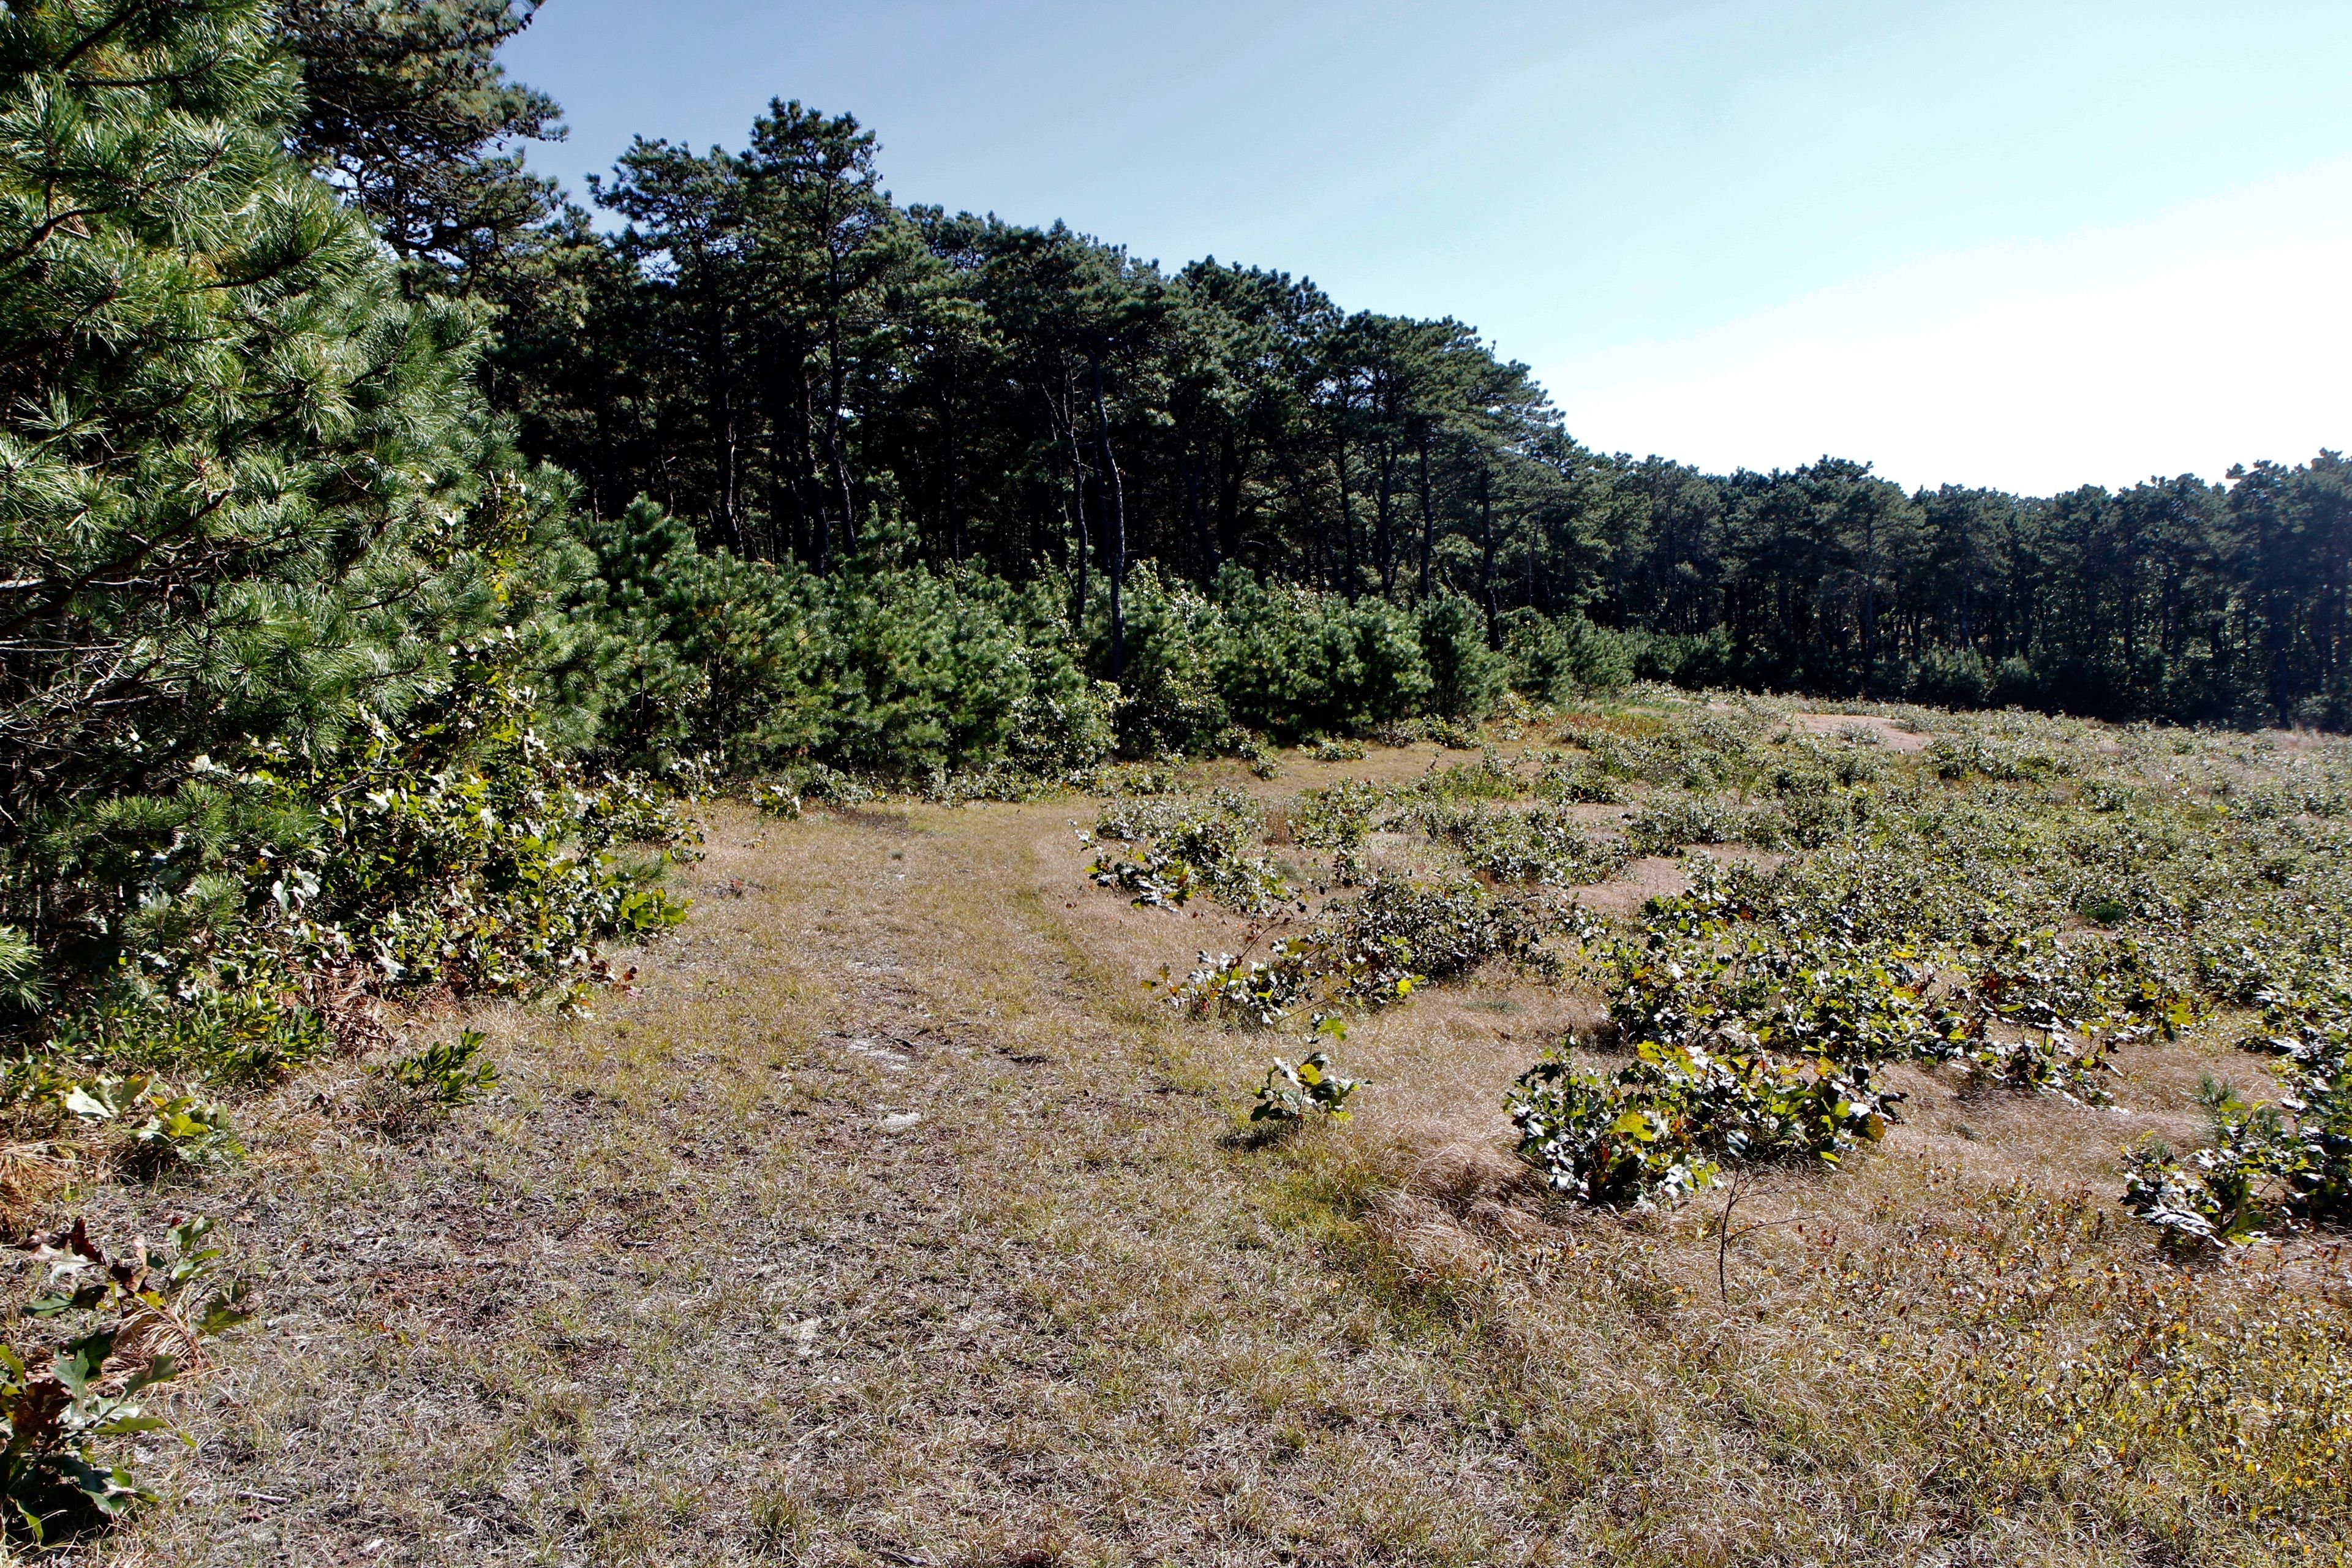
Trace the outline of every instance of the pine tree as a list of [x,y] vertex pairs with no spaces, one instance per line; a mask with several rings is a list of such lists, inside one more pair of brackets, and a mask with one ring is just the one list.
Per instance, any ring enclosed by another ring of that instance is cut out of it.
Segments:
[[550,237],[536,232],[556,211],[555,182],[528,173],[515,142],[562,139],[561,110],[549,96],[507,79],[496,56],[500,47],[529,26],[539,0],[281,0],[274,8],[278,33],[301,69],[300,111],[287,130],[290,146],[372,221],[406,267],[410,286],[463,293],[487,283],[502,292]]
[[34,830],[104,800],[173,790],[205,755],[264,737],[317,751],[366,710],[391,717],[444,676],[451,642],[512,612],[480,546],[545,525],[544,509],[502,462],[471,386],[478,328],[462,308],[404,303],[393,267],[369,229],[283,150],[299,86],[255,0],[37,0],[0,16],[0,855]]

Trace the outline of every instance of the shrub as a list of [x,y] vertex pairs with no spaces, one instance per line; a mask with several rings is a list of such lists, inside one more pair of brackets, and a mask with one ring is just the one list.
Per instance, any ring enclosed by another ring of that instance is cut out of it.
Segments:
[[1708,845],[1738,842],[1750,837],[1757,826],[1748,810],[1712,797],[1685,795],[1653,799],[1633,816],[1625,831],[1634,854],[1648,856],[1670,855],[1687,845]]
[[800,794],[786,782],[768,781],[754,785],[751,796],[752,805],[762,814],[786,820],[799,820],[803,815],[803,802]]
[[1277,752],[1260,738],[1246,731],[1236,731],[1228,744],[1227,750],[1246,763],[1253,776],[1269,781],[1280,775],[1281,769],[1280,759]]
[[1402,792],[1412,798],[1436,802],[1453,802],[1512,799],[1523,793],[1520,781],[1492,750],[1484,750],[1477,763],[1453,763],[1441,771],[1433,760],[1429,770]]
[[1346,1121],[1350,1114],[1345,1108],[1346,1101],[1361,1082],[1334,1073],[1328,1053],[1318,1050],[1304,1058],[1295,1068],[1280,1058],[1274,1059],[1249,1118],[1254,1121],[1295,1122],[1314,1112],[1335,1121]]
[[1458,595],[1445,592],[1424,600],[1415,614],[1415,631],[1430,678],[1429,704],[1433,712],[1455,721],[1475,721],[1489,713],[1509,688],[1509,661],[1488,646],[1485,618],[1473,603]]
[[1938,776],[1955,782],[1973,774],[2001,782],[2034,781],[2073,770],[2064,758],[2045,749],[1979,734],[1937,736],[1927,748],[1926,755]]
[[1385,800],[1383,791],[1367,782],[1347,781],[1326,788],[1304,792],[1293,801],[1288,813],[1292,835],[1298,845],[1310,849],[1346,852],[1360,849],[1373,829],[1372,815]]
[[1462,974],[1493,959],[1507,960],[1545,976],[1557,976],[1560,961],[1541,944],[1559,922],[1550,906],[1530,896],[1488,895],[1473,882],[1433,883],[1380,876],[1356,899],[1326,911],[1325,921],[1352,951],[1395,951],[1429,980],[1443,980]]
[[1190,901],[1198,882],[1192,865],[1157,847],[1145,846],[1129,854],[1115,858],[1108,852],[1098,855],[1087,868],[1087,876],[1097,886],[1129,894],[1136,907],[1176,910]]
[[2176,1247],[2245,1243],[2278,1228],[2352,1222],[2352,994],[2338,984],[2321,984],[2307,994],[2273,991],[2265,999],[2263,1034],[2246,1042],[2247,1048],[2275,1056],[2282,1093],[2274,1104],[2256,1104],[2207,1078],[2200,1096],[2211,1119],[2213,1143],[2181,1161],[2162,1144],[2144,1144],[2135,1151],[2127,1175],[2125,1202]]
[[152,1180],[176,1171],[202,1171],[237,1163],[246,1152],[221,1107],[180,1091],[154,1077],[136,1075],[124,1079],[102,1077],[68,1088],[60,1098],[64,1110],[105,1137],[114,1158],[133,1177]]
[[1264,815],[1256,801],[1233,791],[1219,789],[1203,800],[1155,803],[1115,802],[1099,816],[1092,838],[1137,845],[1137,851],[1125,858],[1099,856],[1087,873],[1098,885],[1132,892],[1139,906],[1173,909],[1187,901],[1197,885],[1227,907],[1244,914],[1265,914],[1290,900],[1290,890],[1267,859],[1253,852],[1264,838]]
[[1752,738],[1746,729],[1716,715],[1705,715],[1645,732],[1629,735],[1604,728],[1580,732],[1578,742],[1590,750],[1595,767],[1616,776],[1696,791],[1717,791],[1753,782],[1762,770]]
[[1589,1203],[1624,1206],[1675,1201],[1714,1182],[1718,1161],[1810,1157],[1832,1163],[1855,1146],[1882,1138],[1901,1094],[1871,1088],[1866,1066],[1831,1067],[1818,1059],[1793,1064],[1759,1054],[1643,1041],[1633,1062],[1607,1074],[1576,1070],[1561,1057],[1540,1062],[1521,1076],[1507,1101],[1522,1154],[1555,1190]]
[[1433,687],[1431,673],[1410,614],[1382,600],[1368,598],[1350,604],[1340,596],[1265,584],[1238,567],[1228,566],[1219,578],[1214,594],[1224,628],[1215,655],[1216,688],[1237,722],[1288,739],[1306,733],[1360,734],[1422,711]]
[[1601,770],[1583,762],[1549,766],[1531,786],[1531,793],[1544,800],[1560,804],[1619,804],[1625,798],[1622,785]]
[[1435,885],[1377,877],[1359,897],[1328,908],[1311,933],[1276,940],[1265,958],[1202,952],[1193,972],[1179,982],[1163,970],[1161,979],[1176,1006],[1205,1017],[1224,1016],[1270,1027],[1307,1005],[1329,1013],[1349,1006],[1381,1007],[1403,1001],[1425,980],[1455,977],[1493,958],[1512,961],[1549,977],[1559,974],[1560,962],[1540,945],[1558,920],[1549,908],[1524,899],[1489,898],[1473,883]]
[[47,1265],[47,1289],[25,1309],[33,1319],[73,1325],[69,1338],[37,1343],[0,1342],[0,1493],[11,1509],[10,1531],[40,1542],[104,1525],[152,1496],[109,1450],[166,1425],[142,1409],[143,1391],[173,1379],[185,1358],[201,1356],[201,1342],[244,1320],[241,1286],[212,1284],[219,1249],[205,1245],[212,1222],[196,1217],[172,1228],[169,1251],[110,1257],[92,1244],[80,1220],[26,1244],[36,1258]]
[[1200,953],[1197,966],[1180,982],[1164,969],[1160,979],[1174,1006],[1201,1017],[1230,1019],[1272,1028],[1303,1007],[1384,1006],[1406,1000],[1423,979],[1412,967],[1409,946],[1397,937],[1360,941],[1344,927],[1322,927],[1307,936],[1276,939],[1262,960],[1246,955]]
[[1124,589],[1128,663],[1120,674],[1116,722],[1118,750],[1131,758],[1196,752],[1209,749],[1231,724],[1231,713],[1216,688],[1215,658],[1224,634],[1219,606],[1187,586],[1166,587],[1149,563],[1138,563]]
[[455,1042],[445,1042],[372,1068],[361,1114],[366,1124],[394,1138],[409,1138],[441,1121],[451,1110],[476,1101],[497,1085],[496,1067],[479,1058],[486,1037],[467,1027]]
[[1933,706],[1965,710],[1983,706],[1994,689],[1994,678],[1981,656],[1973,649],[1937,648],[1929,649],[1915,666],[1908,685],[1913,700]]
[[739,773],[800,760],[897,777],[1007,763],[1035,773],[1060,773],[1093,766],[1110,752],[1117,721],[1114,693],[1088,679],[1046,583],[1019,587],[982,574],[902,564],[903,542],[891,525],[872,531],[861,554],[822,577],[792,562],[749,561],[698,547],[688,531],[642,500],[614,518],[581,525],[599,565],[595,582],[580,595],[574,610],[611,645],[591,689],[602,702],[601,744],[630,758],[708,750]]
[[1596,626],[1579,613],[1549,618],[1535,609],[1524,607],[1507,612],[1500,617],[1502,647],[1514,689],[1539,700],[1565,702],[1580,695],[1620,689],[1633,679],[1634,651],[1624,636]]
[[1415,816],[1431,836],[1457,845],[1472,869],[1500,880],[1571,887],[1606,880],[1622,868],[1627,857],[1625,846],[1618,841],[1595,842],[1563,816],[1544,810],[1515,811],[1436,805],[1416,808]]

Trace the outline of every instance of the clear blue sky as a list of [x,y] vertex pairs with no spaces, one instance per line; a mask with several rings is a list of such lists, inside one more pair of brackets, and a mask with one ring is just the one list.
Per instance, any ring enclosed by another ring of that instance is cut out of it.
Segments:
[[1399,4],[805,0],[551,0],[508,55],[511,72],[563,102],[572,135],[532,158],[576,192],[636,134],[734,146],[771,97],[854,113],[880,134],[886,180],[898,198],[1076,226],[1172,265],[1207,253],[1310,276],[1346,307],[1463,318],[1536,371],[1587,444],[1732,468],[1853,456],[1906,483],[1976,482],[2038,491],[2352,447],[2352,3],[1929,4],[1507,3]]

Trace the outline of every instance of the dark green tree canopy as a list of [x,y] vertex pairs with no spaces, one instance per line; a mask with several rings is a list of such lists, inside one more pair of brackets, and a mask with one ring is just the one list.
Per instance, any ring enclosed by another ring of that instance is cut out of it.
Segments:
[[431,286],[463,289],[533,244],[530,232],[555,210],[555,184],[526,172],[517,142],[562,138],[561,110],[548,96],[508,80],[496,57],[499,47],[527,27],[541,0],[280,0],[275,8],[278,37],[301,68],[301,107],[285,132],[290,146],[371,221],[397,256]]

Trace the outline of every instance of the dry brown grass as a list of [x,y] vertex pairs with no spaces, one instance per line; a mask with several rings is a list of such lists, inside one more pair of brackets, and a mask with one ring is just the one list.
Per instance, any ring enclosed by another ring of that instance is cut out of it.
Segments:
[[[1912,1115],[1884,1149],[1843,1172],[1750,1175],[1726,1240],[1719,1192],[1675,1215],[1613,1218],[1549,1205],[1507,1154],[1503,1091],[1540,1050],[1600,1016],[1592,995],[1497,974],[1354,1023],[1339,1052],[1366,1087],[1356,1120],[1263,1142],[1237,1135],[1275,1039],[1180,1024],[1138,981],[1246,934],[1223,912],[1150,913],[1087,886],[1069,823],[1085,803],[950,807],[881,805],[783,824],[715,807],[690,923],[640,960],[641,989],[586,1023],[509,1008],[483,1012],[500,1092],[413,1145],[361,1132],[331,1108],[358,1090],[355,1065],[292,1082],[247,1119],[256,1162],[195,1193],[101,1190],[92,1226],[128,1236],[190,1205],[218,1215],[257,1280],[263,1320],[182,1403],[198,1447],[156,1458],[168,1502],[99,1553],[118,1563],[2141,1563],[2305,1559],[2288,1524],[2248,1525],[2194,1495],[2126,1499],[2058,1463],[2001,1490],[1970,1468],[1988,1416],[1935,1413],[1955,1329],[1951,1263],[2084,1218],[2064,1268],[2145,1268],[2147,1237],[2073,1192],[2113,1193],[2118,1147],[2141,1131],[2193,1131],[2193,1083],[2220,1054],[2207,1037],[2134,1053],[2116,1112],[1959,1093],[1911,1071]],[[1424,771],[1426,747],[1328,765],[1291,760],[1273,787],[1221,764],[1219,779],[1265,793]],[[2280,1261],[2308,1296],[2326,1261]],[[2340,1507],[2305,1539],[2340,1543]],[[1637,715],[1589,723],[1641,733]]]

